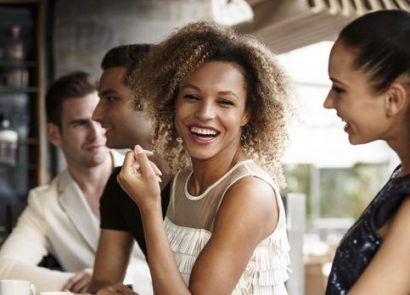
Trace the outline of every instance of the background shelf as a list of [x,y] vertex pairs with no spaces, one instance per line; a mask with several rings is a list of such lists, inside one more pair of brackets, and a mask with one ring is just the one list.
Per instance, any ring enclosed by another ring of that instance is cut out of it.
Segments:
[[33,86],[23,87],[16,87],[6,86],[0,85],[0,94],[13,94],[30,93],[34,93],[38,92],[38,87]]
[[35,61],[28,61],[22,60],[24,61],[18,60],[20,61],[8,60],[0,60],[0,68],[13,68],[18,67],[16,68],[23,67],[29,67],[27,68],[33,67],[37,67],[37,62]]

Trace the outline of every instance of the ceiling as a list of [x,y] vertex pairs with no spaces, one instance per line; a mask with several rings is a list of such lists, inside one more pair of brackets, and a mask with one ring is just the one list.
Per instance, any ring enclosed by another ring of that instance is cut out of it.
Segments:
[[236,26],[238,30],[244,33],[251,33],[261,38],[271,49],[277,53],[282,53],[324,40],[334,40],[341,29],[349,22],[358,16],[373,10],[386,9],[402,9],[410,11],[410,0],[247,0],[253,11],[253,21],[240,24]]

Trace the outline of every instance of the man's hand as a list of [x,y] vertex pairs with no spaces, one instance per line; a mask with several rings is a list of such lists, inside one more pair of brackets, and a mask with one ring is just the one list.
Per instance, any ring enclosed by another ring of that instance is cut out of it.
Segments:
[[63,290],[69,290],[70,292],[77,293],[86,292],[89,285],[91,281],[92,273],[92,268],[86,268],[81,271],[74,274],[74,276],[69,279],[65,285],[64,284]]
[[138,293],[134,292],[130,287],[126,286],[121,283],[117,283],[117,284],[104,288],[99,290],[95,295],[110,295],[114,294],[131,295],[138,295]]

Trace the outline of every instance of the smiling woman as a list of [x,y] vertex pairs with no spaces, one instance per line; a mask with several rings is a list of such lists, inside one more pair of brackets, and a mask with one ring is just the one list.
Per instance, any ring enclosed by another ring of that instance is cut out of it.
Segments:
[[241,145],[248,155],[253,155],[254,160],[263,166],[280,184],[284,184],[280,159],[284,150],[288,143],[287,120],[291,114],[290,92],[288,80],[271,51],[255,39],[250,37],[236,34],[233,30],[219,27],[214,24],[201,22],[189,24],[178,31],[167,41],[160,44],[133,74],[131,81],[137,99],[147,97],[149,102],[146,112],[150,112],[156,128],[154,141],[157,148],[165,153],[166,157],[171,164],[171,168],[175,172],[190,165],[190,159],[182,145],[174,125],[175,99],[184,79],[198,67],[206,61],[221,61],[240,66],[239,70],[246,82],[246,107],[251,119],[242,129],[241,140]]
[[249,113],[245,110],[246,98],[246,83],[240,67],[234,64],[226,62],[219,62],[213,61],[200,65],[181,85],[176,101],[175,127],[177,132],[183,141],[185,150],[191,157],[193,161],[200,160],[205,160],[214,156],[218,153],[234,154],[240,143],[241,128],[249,122]]
[[155,150],[164,155],[175,175],[172,182],[170,201],[164,223],[161,214],[160,190],[157,179],[159,174],[142,149],[138,145],[134,152],[129,152],[119,177],[120,183],[139,207],[143,221],[149,262],[155,292],[162,294],[287,294],[284,282],[288,279],[289,249],[286,233],[285,214],[277,183],[284,184],[280,159],[286,143],[287,135],[286,123],[289,109],[289,97],[287,80],[269,50],[255,40],[237,34],[231,30],[212,23],[200,22],[187,25],[153,49],[132,76],[136,99],[143,98],[155,128],[154,145]]
[[399,157],[401,164],[396,168],[388,182],[379,192],[342,240],[336,252],[329,278],[326,294],[410,294],[410,280],[408,274],[410,270],[410,239],[407,234],[410,230],[410,86],[410,12],[396,10],[386,10],[368,14],[357,19],[343,29],[331,51],[329,63],[329,75],[333,85],[324,103],[324,107],[335,109],[337,114],[345,123],[344,130],[348,135],[351,144],[361,144],[379,140],[385,141]]

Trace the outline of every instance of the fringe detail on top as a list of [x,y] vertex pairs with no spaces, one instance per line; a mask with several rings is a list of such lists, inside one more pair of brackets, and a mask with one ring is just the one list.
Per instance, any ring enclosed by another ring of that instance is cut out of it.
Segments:
[[[232,294],[237,295],[241,294],[268,295],[276,294],[281,295],[288,295],[284,284],[288,277],[288,266],[290,263],[288,252],[290,247],[288,241],[285,226],[277,229],[257,246]],[[199,254],[205,246],[211,236],[211,232],[203,229],[197,229],[174,225],[168,218],[165,218],[164,225],[175,258],[180,271],[187,285],[194,264]]]

